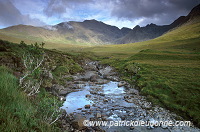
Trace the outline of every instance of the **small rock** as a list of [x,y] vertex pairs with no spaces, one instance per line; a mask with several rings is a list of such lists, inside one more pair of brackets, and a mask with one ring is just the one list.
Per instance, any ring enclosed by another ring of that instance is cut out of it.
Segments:
[[130,127],[130,130],[134,130],[134,127]]
[[101,78],[97,75],[93,75],[90,77],[90,81],[93,82],[97,81],[97,79]]
[[102,93],[98,94],[101,96],[105,96],[106,95]]
[[126,85],[127,83],[125,81],[121,81],[118,83],[118,87],[121,87]]
[[126,99],[125,101],[129,103],[133,103],[131,101]]
[[93,116],[92,118],[91,116],[90,121],[95,121],[96,120]]
[[125,120],[126,119],[123,115],[123,117],[121,117],[121,120]]
[[69,93],[69,91],[67,90],[60,90],[59,93],[59,95],[65,95]]
[[85,109],[89,109],[90,107],[89,103],[88,105],[85,105]]
[[92,96],[89,94],[88,94],[84,97],[89,98]]
[[105,102],[108,102],[108,100],[106,99],[102,100]]
[[97,118],[101,118],[101,113],[97,113],[96,116]]
[[98,94],[98,93],[94,91],[90,91],[91,94]]
[[73,120],[71,124],[72,124],[73,128],[77,129],[78,130],[84,129],[85,127],[83,124],[84,120],[86,120],[86,118],[81,116],[82,115],[77,114],[79,115],[76,115],[74,120]]
[[59,96],[59,100],[62,101],[66,101],[66,98],[63,96]]
[[132,112],[128,114],[130,115],[128,116],[133,116],[135,114]]
[[81,110],[81,112],[87,112],[87,110]]
[[85,113],[92,115],[91,114],[93,113],[90,111],[88,112]]
[[77,110],[82,110],[82,108],[78,108]]

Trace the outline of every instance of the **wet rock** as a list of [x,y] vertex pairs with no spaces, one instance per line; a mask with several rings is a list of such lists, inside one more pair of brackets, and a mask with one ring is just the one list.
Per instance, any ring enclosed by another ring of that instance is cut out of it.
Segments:
[[98,71],[98,66],[97,68],[98,62],[94,61],[96,62],[86,62],[84,66],[83,67],[84,69],[92,71]]
[[102,93],[98,94],[101,96],[105,96],[106,95]]
[[85,105],[85,109],[89,109],[90,107],[89,103],[88,105]]
[[132,112],[128,114],[130,115],[128,116],[133,116],[135,114]]
[[87,119],[79,114],[78,114],[76,115],[75,115],[74,119],[71,124],[72,124],[72,126],[74,129],[81,130],[85,128],[86,128],[83,124],[84,120],[85,120]]
[[101,78],[97,75],[92,75],[90,78],[91,83],[92,82],[96,82],[97,80],[97,79]]
[[72,76],[73,80],[78,81],[76,80],[81,80],[82,78],[83,77],[79,74]]
[[119,81],[119,77],[115,76],[106,76],[106,80],[107,79],[114,81]]
[[107,121],[107,118],[109,117],[106,116],[102,117],[102,119],[103,121]]
[[93,112],[90,111],[86,112],[86,113],[91,115],[92,113]]
[[89,94],[88,94],[84,97],[89,98],[92,96]]
[[131,103],[132,103],[132,101],[128,99],[125,99],[126,102]]
[[142,108],[146,109],[150,109],[152,106],[150,102],[144,102],[142,106]]
[[68,95],[66,94],[70,93],[70,91],[66,89],[65,90],[61,90],[57,93],[60,95]]
[[139,93],[139,91],[133,88],[132,88],[130,89],[129,89],[127,93],[129,94],[133,94],[138,95]]
[[109,80],[103,79],[97,79],[95,83],[98,84],[105,84],[109,82]]
[[81,110],[81,112],[87,112],[87,110]]
[[86,85],[84,84],[75,84],[74,87],[76,89],[81,89]]
[[101,118],[101,113],[97,113],[96,116],[97,118]]
[[103,69],[99,70],[99,74],[100,74],[105,77],[106,76],[110,76],[112,74],[111,70],[112,72],[112,67],[108,66]]
[[86,80],[91,80],[89,79],[93,76],[97,76],[97,72],[93,71],[88,71],[83,75],[83,79]]
[[63,96],[59,96],[59,100],[61,101],[65,101],[67,99]]
[[93,116],[92,118],[91,116],[90,121],[95,121],[96,120]]
[[129,97],[130,96],[126,95],[125,94],[124,99],[129,99]]
[[82,110],[82,108],[78,108],[77,110]]
[[104,102],[108,102],[108,99],[103,99]]
[[90,91],[91,94],[98,94],[98,92],[94,91]]
[[124,117],[119,117],[123,120],[127,119],[123,116]]
[[121,87],[126,85],[127,83],[125,81],[121,81],[118,83],[118,87]]

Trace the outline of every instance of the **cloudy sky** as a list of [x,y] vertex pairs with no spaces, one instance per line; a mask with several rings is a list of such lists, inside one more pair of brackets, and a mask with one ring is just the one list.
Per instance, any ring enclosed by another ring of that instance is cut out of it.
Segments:
[[137,25],[144,26],[150,23],[154,23],[160,25],[169,24],[171,23],[180,16],[187,15],[194,6],[200,4],[200,0],[0,0],[0,28],[2,28],[14,25],[21,24],[32,25],[36,26],[49,25],[53,25],[57,24],[61,22],[72,21],[81,21],[91,19],[95,19],[103,22],[107,24],[118,26],[119,28],[126,27],[132,28]]

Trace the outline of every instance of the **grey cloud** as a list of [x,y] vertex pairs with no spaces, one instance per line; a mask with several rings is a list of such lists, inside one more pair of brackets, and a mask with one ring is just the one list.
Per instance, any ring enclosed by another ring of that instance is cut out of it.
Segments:
[[96,7],[101,10],[107,12],[107,14],[110,14],[110,17],[114,17],[120,19],[133,21],[137,19],[142,19],[141,23],[139,24],[144,25],[150,23],[160,24],[161,25],[165,24],[169,24],[182,15],[187,15],[191,9],[195,6],[200,3],[200,0],[50,0],[47,6],[44,10],[44,12],[48,17],[56,15],[60,17],[62,17],[63,12],[64,13],[72,13],[70,12],[71,10],[73,15],[73,10],[75,10],[92,5],[95,7],[94,10],[97,10]]
[[115,8],[112,9],[111,15],[120,19],[134,20],[135,19],[143,18],[142,24],[147,23],[149,23],[150,20],[156,23],[157,24],[168,24],[170,23],[181,15],[187,15],[191,9],[195,6],[200,3],[200,1],[198,0],[118,0],[118,1],[113,4],[115,4]]
[[22,24],[39,25],[43,25],[44,23],[43,24],[40,20],[36,19],[32,19],[28,16],[30,15],[22,15],[18,9],[9,1],[4,1],[0,0],[0,25],[6,27],[4,26],[9,26],[13,25]]
[[[66,20],[66,17],[77,20],[82,19],[86,17],[80,13],[86,14],[91,13],[93,16],[97,15],[101,17],[107,17],[104,19],[114,19],[134,21],[141,20],[139,24],[143,26],[149,23],[153,23],[162,25],[165,24],[169,24],[179,17],[181,15],[187,15],[191,9],[195,6],[200,3],[200,0],[48,0],[48,4],[46,0],[43,0],[44,5],[41,7],[45,16],[52,17],[62,20]],[[22,15],[20,11],[13,5],[13,3],[8,0],[0,0],[0,26],[8,26],[18,24],[27,24],[38,25],[43,23],[37,19],[32,19],[27,15]],[[77,11],[81,12],[78,14]],[[64,14],[69,14],[68,16]],[[23,8],[23,5],[20,6]],[[30,0],[34,2],[36,1]]]
[[61,15],[63,14],[61,13],[66,13],[67,11],[67,9],[72,9],[78,5],[85,4],[87,4],[93,2],[93,0],[50,0],[48,3],[47,7],[44,9],[44,13],[48,16],[50,17],[54,15],[62,16]]

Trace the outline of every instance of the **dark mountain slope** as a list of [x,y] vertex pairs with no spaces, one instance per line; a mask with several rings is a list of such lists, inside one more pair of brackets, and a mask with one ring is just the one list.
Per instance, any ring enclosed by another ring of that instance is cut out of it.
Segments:
[[199,20],[200,16],[200,5],[194,7],[191,11],[187,16],[182,16],[177,19],[172,23],[170,25],[166,25],[160,26],[153,24],[148,25],[144,27],[141,27],[137,26],[131,30],[128,34],[121,38],[116,41],[116,43],[124,44],[125,43],[131,43],[143,41],[153,39],[162,35],[168,31],[173,29],[174,28],[182,25],[188,22],[194,21],[195,20]]

